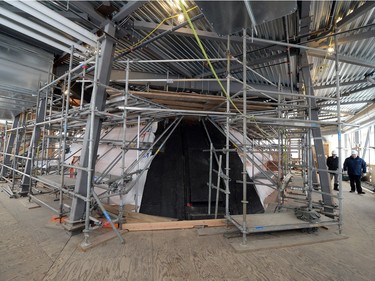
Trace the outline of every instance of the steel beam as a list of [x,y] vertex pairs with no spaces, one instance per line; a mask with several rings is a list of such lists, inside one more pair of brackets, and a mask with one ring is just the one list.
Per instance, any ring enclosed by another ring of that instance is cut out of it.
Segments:
[[364,160],[365,158],[369,144],[371,132],[372,126],[369,126],[367,130],[366,138],[364,146],[363,152],[361,156]]
[[1,7],[0,8],[0,14],[10,19],[19,23],[19,24],[27,26],[27,27],[42,33],[50,37],[67,45],[72,46],[79,50],[83,53],[84,53],[88,50],[86,48],[63,36],[55,32],[51,31],[51,30],[40,25],[27,19],[27,18],[20,16],[5,9]]
[[27,158],[24,171],[24,175],[23,175],[20,187],[21,187],[20,194],[21,196],[25,196],[29,193],[29,189],[31,181],[32,172],[33,160],[34,153],[41,135],[41,126],[36,124],[44,121],[45,118],[47,98],[44,95],[39,101],[37,114],[34,127],[32,136],[28,150]]
[[[272,55],[271,55],[267,57],[258,58],[254,60],[249,61],[246,66],[253,66],[266,63],[271,62],[278,60],[287,59],[288,57],[288,52],[284,52]],[[208,71],[204,73],[197,76],[195,77],[203,78],[208,76],[212,76],[214,74],[210,71]],[[239,64],[236,66],[231,67],[230,72],[233,72],[237,70],[241,70],[243,68],[242,64]],[[228,70],[224,67],[214,71],[218,74],[224,73]],[[291,51],[291,56],[294,56],[298,54],[297,50],[293,49]]]
[[[114,36],[116,29],[112,23],[108,23],[103,30],[110,36],[106,36],[101,44],[101,53],[99,63],[96,67],[99,67],[98,72],[98,81],[96,97],[94,106],[97,110],[102,111],[104,110],[106,101],[106,88],[102,85],[107,85],[109,81],[113,60],[114,49],[115,43],[111,36]],[[93,162],[91,167],[95,167],[96,157],[99,143],[102,124],[102,119],[98,116],[93,117],[93,124],[91,124],[91,118],[87,119],[85,132],[79,166],[83,168],[89,167],[89,156],[90,130],[93,129],[92,135],[93,137],[92,158]],[[71,223],[81,219],[84,216],[86,202],[80,198],[74,197],[71,205],[71,209],[69,219]],[[88,178],[88,171],[79,168],[75,188],[75,192],[85,197],[87,194],[87,186],[88,182],[93,180]]]
[[371,11],[371,9],[375,7],[375,2],[373,1],[368,1],[366,2],[358,8],[338,22],[336,26],[337,30],[341,29],[341,28],[357,19],[359,17],[370,11]]
[[[186,21],[182,23],[169,29],[162,32],[138,45],[135,46],[131,49],[129,49],[121,53],[114,58],[117,59],[126,55],[153,42],[159,39],[176,31],[188,24],[188,22]],[[193,21],[192,22],[202,18],[205,16],[202,14],[198,14],[200,15],[195,16],[189,20]]]
[[353,34],[349,36],[343,37],[337,40],[339,45],[353,42],[362,40],[366,40],[375,37],[375,30],[371,30],[369,31],[368,31],[356,34]]
[[[340,87],[355,85],[366,83],[369,83],[367,79],[360,79],[362,80],[357,80],[353,81],[345,82],[340,83]],[[318,86],[314,86],[314,90],[318,90],[332,88],[336,88],[336,84],[334,83],[331,84]]]
[[[348,36],[342,37],[338,39],[337,40],[339,45],[341,45],[353,42],[370,39],[370,38],[375,37],[375,30],[370,30],[368,31],[363,32],[356,34],[352,34]],[[307,45],[310,47],[319,48],[327,48],[327,38],[324,38],[320,40],[315,42],[311,42]]]
[[342,97],[346,97],[351,95],[355,93],[362,92],[367,90],[372,89],[375,87],[375,85],[371,84],[371,85],[358,89],[348,92],[345,92],[341,94]]
[[119,12],[114,15],[112,19],[113,22],[117,24],[123,20],[132,13],[136,10],[143,6],[144,4],[148,2],[149,1],[127,1],[127,3],[122,6]]
[[[186,82],[181,81],[176,75],[170,75],[168,78],[168,83],[170,88],[173,87],[182,90],[202,91],[202,84],[205,89],[209,89],[210,92],[221,92],[221,89],[217,81],[191,81],[187,80]],[[139,79],[139,81],[130,82],[131,85],[144,85],[148,84],[152,86],[160,87],[165,85],[165,81],[157,81],[157,79],[166,79],[165,74],[148,73],[138,72],[131,72],[129,75],[129,81]],[[117,70],[113,70],[111,74],[111,82],[124,84],[125,83],[124,79],[125,75],[124,71]],[[258,93],[260,96],[262,91],[275,91],[276,88],[273,86],[262,84],[251,84],[251,83],[247,85],[260,91]],[[237,81],[231,81],[230,91],[232,95],[242,90],[242,85]],[[255,95],[256,94],[253,90],[252,94]],[[274,96],[274,93],[269,95]]]
[[[375,63],[358,58],[340,55],[338,55],[338,58],[340,62],[354,65],[363,66],[361,67],[375,68]],[[335,60],[335,56],[333,55],[327,55],[320,52],[318,52],[314,50],[309,50],[308,53],[309,56],[317,57],[329,60]]]
[[[370,99],[368,100],[350,101],[346,101],[340,102],[341,105],[358,104],[366,103],[371,104],[373,104],[375,101],[374,99]],[[322,102],[317,102],[321,108],[332,106],[336,106],[337,104],[337,102],[330,103],[326,103],[326,101],[320,101]],[[333,111],[336,112],[337,114],[337,111]],[[341,113],[343,112],[342,110]]]
[[[151,44],[147,46],[147,50],[146,48],[145,51],[149,51],[152,54],[157,58],[165,60],[170,59],[170,58],[166,53],[162,51],[154,45],[152,44]],[[185,77],[192,77],[192,74],[182,66],[179,64],[169,64],[169,67],[181,75],[182,75]],[[140,39],[142,39],[140,35],[138,34],[137,34]]]
[[22,125],[22,129],[18,131],[18,137],[16,143],[14,156],[15,154],[15,156],[19,155],[19,152],[23,137],[25,136],[26,137],[26,117],[27,113],[24,112],[22,115],[22,121],[18,123],[20,123],[20,128]]
[[[159,26],[159,24],[143,21],[134,21],[134,28],[137,30],[153,31],[156,27],[158,31],[166,31],[171,30],[172,26],[163,24]],[[224,36],[220,36],[215,32],[210,32],[206,31],[196,30],[197,33],[200,39],[214,40],[219,41],[226,42],[228,37]],[[194,34],[192,30],[193,29],[182,27],[172,33],[173,34],[186,37],[194,37]],[[231,42],[243,43],[242,42],[242,37],[238,36],[231,36]],[[263,44],[259,44],[263,47],[266,46]]]
[[23,34],[30,37],[34,38],[34,39],[49,45],[62,51],[67,52],[69,51],[69,48],[48,38],[30,30],[11,21],[4,18],[0,18],[0,25],[3,25],[7,27]]
[[[134,21],[134,29],[139,30],[151,31],[158,27],[157,31],[169,31],[172,27],[168,25],[163,24],[159,26],[158,24],[144,21]],[[224,36],[219,36],[216,32],[212,32],[197,30],[196,31],[200,39],[206,40],[217,41],[221,41],[226,43],[228,37]],[[260,42],[254,42],[256,41],[250,42],[248,41],[247,43],[253,46],[256,46],[262,48],[267,48],[275,50],[283,50],[286,48],[275,46],[272,44]],[[186,37],[194,37],[193,29],[187,28],[182,27],[172,33],[174,35]],[[231,36],[230,39],[232,43],[242,43],[242,37],[238,36]]]
[[94,25],[99,26],[106,20],[106,18],[99,14],[93,7],[90,2],[86,1],[71,1],[70,4],[71,5],[75,7],[76,7],[83,12],[87,13],[89,17],[89,21],[91,21]]
[[8,170],[8,168],[4,166],[11,166],[11,160],[10,158],[13,148],[17,133],[15,129],[18,127],[19,122],[20,118],[20,114],[19,114],[14,117],[12,126],[12,130],[10,133],[5,151],[6,154],[4,155],[3,162],[4,167],[3,165],[1,172],[1,176],[3,177],[7,176]]
[[40,3],[35,1],[16,1],[4,0],[9,4],[13,6],[54,27],[60,30],[65,32],[73,37],[78,39],[92,46],[96,45],[97,36],[80,26],[65,18],[56,12],[52,10]]
[[[330,188],[329,177],[326,164],[326,158],[325,158],[323,142],[320,124],[311,129],[313,139],[314,139],[315,154],[318,166],[319,171],[319,175],[321,190],[323,191],[322,196],[324,204],[330,206],[334,203],[330,195],[329,194],[331,193]],[[300,49],[300,69],[304,83],[306,92],[306,95],[313,96],[315,95],[310,70],[310,65],[308,59],[307,51],[304,49]],[[311,108],[311,113],[310,120],[315,121],[319,121],[319,109],[316,102],[316,98],[307,98],[307,102]],[[301,9],[301,18],[304,19],[304,18],[308,19],[311,5],[310,1],[303,1]],[[301,34],[305,34],[309,32],[309,24],[307,24],[301,28]],[[329,213],[333,213],[333,208],[324,208],[325,212]],[[301,40],[306,41],[306,38]]]

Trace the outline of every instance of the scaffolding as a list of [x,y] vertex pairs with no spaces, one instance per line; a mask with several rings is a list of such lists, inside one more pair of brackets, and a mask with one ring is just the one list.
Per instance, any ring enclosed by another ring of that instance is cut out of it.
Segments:
[[[69,70],[62,76],[55,78],[50,73],[51,81],[39,89],[36,108],[27,110],[14,119],[12,127],[5,130],[1,178],[11,184],[10,191],[12,196],[19,194],[46,206],[57,214],[60,219],[70,214],[68,225],[84,225],[85,238],[83,244],[89,244],[89,233],[96,228],[103,227],[103,223],[91,214],[98,207],[122,243],[123,239],[118,230],[122,228],[124,208],[123,198],[133,189],[137,189],[137,184],[182,119],[187,116],[199,117],[203,122],[210,144],[208,157],[210,165],[208,180],[208,215],[211,215],[211,197],[216,196],[214,214],[218,218],[218,198],[220,191],[225,197],[225,218],[242,232],[243,244],[247,243],[248,233],[290,229],[318,227],[324,225],[337,225],[341,233],[342,225],[342,185],[340,176],[340,190],[338,195],[332,194],[329,189],[327,169],[315,166],[311,139],[318,140],[316,133],[320,126],[338,124],[318,121],[314,106],[317,98],[313,93],[311,82],[305,72],[304,89],[301,93],[284,92],[279,85],[272,84],[276,90],[257,90],[247,84],[246,73],[253,70],[246,65],[246,52],[247,40],[251,40],[244,30],[243,43],[243,60],[239,61],[243,66],[243,79],[239,80],[230,75],[232,57],[229,52],[230,40],[228,36],[227,58],[217,58],[227,62],[226,91],[230,94],[231,83],[242,83],[242,90],[228,97],[220,96],[205,96],[216,100],[210,108],[183,109],[183,98],[177,103],[171,102],[171,92],[157,93],[165,99],[154,102],[147,94],[129,90],[129,80],[130,64],[151,63],[156,61],[126,61],[124,89],[114,88],[99,81],[100,58],[104,50],[99,42],[95,51],[77,66],[73,66],[75,48],[71,48]],[[287,190],[293,176],[300,176],[303,180],[300,197],[292,199],[300,202],[300,206],[308,214],[316,210],[325,217],[320,221],[303,221],[299,223],[254,227],[247,211],[248,199],[248,174],[255,185],[263,185],[277,191],[276,215],[286,208],[285,199],[289,196]],[[230,180],[242,184],[243,196],[242,200],[243,208],[241,216],[231,215],[229,210]],[[229,153],[236,153],[241,157],[243,165],[242,179],[230,179]],[[67,164],[82,148],[69,154],[70,145],[81,141],[88,148],[88,161],[80,161],[79,165]],[[141,141],[141,135],[150,131],[153,123],[166,120],[170,121],[163,133],[153,141]],[[204,122],[211,122],[225,137],[225,147],[214,147]],[[116,148],[121,150],[101,173],[97,173],[94,164]],[[81,81],[82,87],[79,106],[72,106],[71,86],[74,81]],[[120,198],[118,214],[114,216],[107,212],[103,204],[116,196]],[[109,97],[105,103],[104,111],[95,106],[99,87],[104,88]],[[72,219],[72,209],[73,199],[84,204],[83,217]],[[46,192],[55,194],[58,199],[58,208],[53,207],[38,197]],[[86,177],[87,185],[84,192],[77,192],[74,188],[77,184],[75,173]],[[321,183],[321,190],[313,189],[313,176],[316,172],[327,177],[327,181]],[[122,128],[122,136],[118,139],[107,139],[108,134],[115,128]],[[136,159],[126,168],[125,161],[128,152],[136,149]],[[103,122],[97,143],[95,139],[95,117]],[[255,92],[270,100],[266,103],[248,99]],[[132,139],[126,140],[127,131],[130,126],[137,127],[137,133]],[[107,149],[98,159],[96,153],[99,144],[109,144]],[[202,61],[202,59],[176,59],[163,61],[167,63]],[[92,88],[90,104],[84,104],[84,91]],[[120,163],[121,172],[120,176],[112,176],[111,171]],[[317,151],[315,157],[321,162],[325,158],[321,151]],[[315,203],[313,194],[320,194],[324,200]],[[136,191],[135,211],[139,211],[138,191]],[[336,98],[318,98],[324,100],[340,100],[338,89]],[[37,183],[42,183],[49,191],[38,189]],[[338,133],[341,140],[341,122],[339,118]],[[183,97],[197,98],[192,94],[187,94]],[[332,199],[338,199],[338,209]],[[291,153],[299,156],[293,161]],[[309,71],[307,63],[302,71]],[[292,175],[293,169],[301,171]],[[253,169],[248,171],[248,162]],[[17,183],[21,191],[16,192]],[[261,76],[268,84],[269,79]],[[140,165],[144,158],[148,161]],[[60,94],[55,93],[60,88]]]

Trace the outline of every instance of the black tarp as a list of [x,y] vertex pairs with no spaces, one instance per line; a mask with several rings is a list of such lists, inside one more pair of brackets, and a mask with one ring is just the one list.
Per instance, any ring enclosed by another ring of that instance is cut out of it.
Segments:
[[[195,120],[188,120],[180,123],[163,148],[154,159],[148,172],[141,205],[140,212],[147,214],[170,217],[181,219],[198,219],[207,217],[208,203],[209,151],[210,144],[202,123]],[[242,214],[242,183],[236,183],[237,180],[242,180],[242,162],[237,153],[230,152],[230,211],[231,215]],[[263,207],[253,185],[248,183],[247,195],[248,199],[248,213],[259,213],[264,211]],[[220,149],[225,148],[225,136],[218,131],[210,122],[205,122],[215,148]],[[219,214],[223,217],[225,205],[225,195],[220,192],[219,201]],[[212,214],[214,211],[216,190],[212,190]],[[157,136],[164,130],[164,123],[159,123]],[[213,173],[213,182],[216,186],[217,174]],[[225,168],[225,154],[222,158],[222,168]],[[213,169],[217,170],[217,165],[215,160]],[[222,180],[221,188],[226,189]],[[249,176],[247,182],[251,182]]]

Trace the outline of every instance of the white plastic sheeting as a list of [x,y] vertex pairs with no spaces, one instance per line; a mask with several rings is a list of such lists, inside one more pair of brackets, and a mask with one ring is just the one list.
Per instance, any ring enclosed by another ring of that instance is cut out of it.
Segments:
[[[267,161],[273,160],[272,155],[263,153],[253,153],[255,154],[248,153],[248,155],[251,159],[254,155],[254,161],[258,166],[254,165],[247,159],[246,165],[246,169],[248,174],[251,179],[256,178],[257,176],[262,174],[262,171],[267,171],[264,167]],[[263,207],[265,207],[265,199],[276,190],[267,185],[273,185],[267,178],[257,178],[255,186],[256,191],[262,203]],[[238,132],[231,129],[231,136],[230,138],[232,142],[236,144],[240,147],[243,144],[238,142],[241,140],[242,142],[243,136]],[[242,162],[243,162],[242,156],[239,152],[239,156]],[[264,183],[259,185],[259,182]],[[258,169],[259,166],[262,170]]]
[[[123,138],[123,127],[116,127],[103,139],[114,140],[119,140],[114,147],[114,142],[110,142],[107,144],[99,144],[97,155],[99,159],[96,164],[95,169],[95,175],[100,175],[121,152],[121,141]],[[139,206],[142,200],[143,190],[147,175],[147,169],[141,176],[130,192],[123,197],[123,203]],[[155,138],[154,134],[157,128],[157,123],[154,123],[148,130],[148,131],[140,135],[140,146],[147,143],[151,145]],[[130,149],[125,155],[125,169],[131,165],[137,158],[137,149]],[[122,175],[122,160],[120,160],[113,168],[106,178],[110,180]],[[130,173],[136,170],[142,170],[148,167],[151,154],[151,152],[142,158],[138,165],[136,165],[132,171],[127,171]],[[137,134],[138,128],[136,127],[126,128],[126,141],[131,141]],[[80,156],[80,152],[74,154],[78,150],[82,147],[81,143],[74,143],[70,148],[70,153],[65,156],[68,157],[73,154],[74,156]],[[120,196],[113,196],[105,203],[114,204],[120,204]],[[101,193],[105,190],[96,187],[96,193]],[[129,146],[132,148],[136,148],[136,141]],[[131,184],[136,178],[134,174],[132,180],[127,184]],[[72,158],[70,158],[67,164],[71,164]],[[140,156],[142,151],[138,151]],[[100,156],[105,154],[101,159]],[[142,125],[140,129],[141,131],[143,126]],[[106,153],[109,149],[110,151]]]

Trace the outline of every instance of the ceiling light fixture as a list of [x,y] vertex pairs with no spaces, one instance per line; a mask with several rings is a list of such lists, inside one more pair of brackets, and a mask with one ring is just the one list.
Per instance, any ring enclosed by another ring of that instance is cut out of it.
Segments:
[[327,50],[329,54],[333,54],[335,50],[331,45]]
[[184,22],[185,18],[183,14],[181,14],[183,13],[179,14],[177,19],[179,23],[180,23]]

